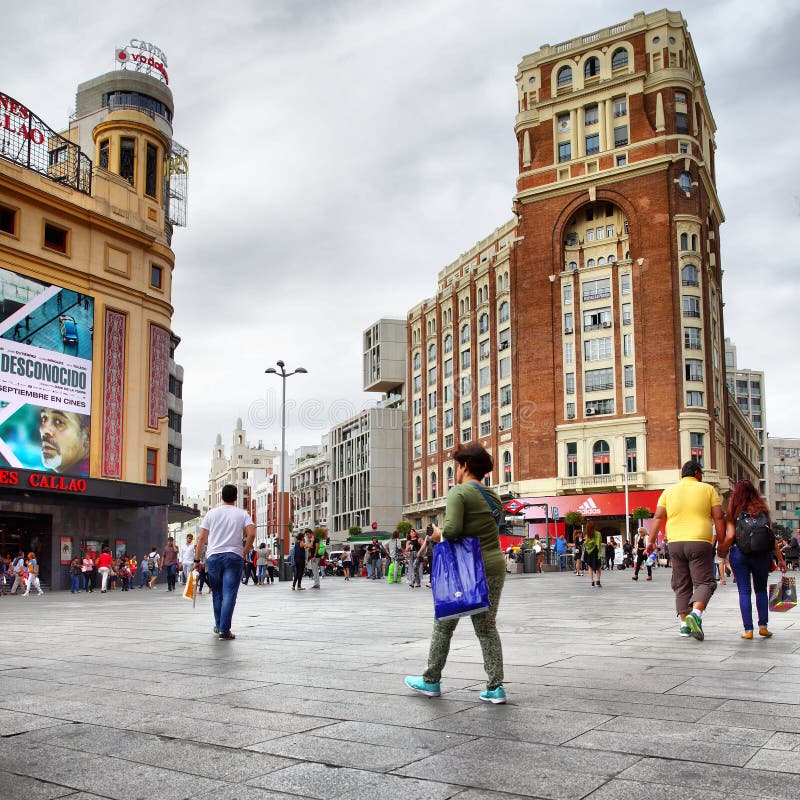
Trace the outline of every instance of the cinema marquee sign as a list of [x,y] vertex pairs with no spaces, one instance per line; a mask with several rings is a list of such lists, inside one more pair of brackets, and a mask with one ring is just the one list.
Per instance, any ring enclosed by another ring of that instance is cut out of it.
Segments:
[[167,56],[155,45],[140,39],[132,38],[128,45],[118,47],[115,54],[116,60],[119,66],[125,70],[130,64],[135,70],[159,79],[168,85],[169,81],[167,70]]

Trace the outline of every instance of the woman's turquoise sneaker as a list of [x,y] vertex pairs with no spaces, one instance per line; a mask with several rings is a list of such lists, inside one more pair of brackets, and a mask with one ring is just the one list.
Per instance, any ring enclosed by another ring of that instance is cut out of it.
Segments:
[[502,685],[494,689],[481,692],[480,697],[481,701],[497,704],[502,704],[507,702],[506,694]]
[[427,697],[437,697],[441,695],[440,686],[440,682],[432,683],[425,682],[421,676],[407,676],[405,679],[405,684],[413,690]]

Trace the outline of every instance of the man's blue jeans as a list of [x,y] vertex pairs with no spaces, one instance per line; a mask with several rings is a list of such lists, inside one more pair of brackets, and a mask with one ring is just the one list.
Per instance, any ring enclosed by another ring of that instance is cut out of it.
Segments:
[[166,566],[167,586],[168,590],[174,590],[176,585],[177,569],[177,563],[174,563]]
[[216,626],[222,634],[230,631],[232,619],[242,575],[244,561],[243,557],[234,553],[219,553],[208,557],[206,564],[206,569],[209,585],[212,591],[212,599]]

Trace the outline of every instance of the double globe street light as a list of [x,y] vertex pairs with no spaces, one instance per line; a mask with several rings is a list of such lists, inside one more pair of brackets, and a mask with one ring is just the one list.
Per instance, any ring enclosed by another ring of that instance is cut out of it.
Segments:
[[286,378],[296,374],[307,374],[307,370],[301,366],[291,371],[286,370],[284,361],[278,360],[276,364],[278,369],[271,367],[265,370],[265,374],[274,374],[282,379],[281,428],[281,478],[280,487],[276,497],[278,508],[278,531],[279,537],[278,541],[279,557],[279,580],[285,580],[289,579],[284,575],[284,556],[285,544],[284,540],[285,528],[288,528],[288,520],[285,519],[286,513],[283,500],[284,496],[288,496],[285,485],[286,457],[285,437],[286,429]]

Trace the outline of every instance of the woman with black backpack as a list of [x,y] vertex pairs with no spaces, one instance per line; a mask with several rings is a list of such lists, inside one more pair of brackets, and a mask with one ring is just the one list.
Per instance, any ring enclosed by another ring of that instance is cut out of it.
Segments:
[[750,480],[742,480],[735,485],[727,516],[725,540],[718,544],[718,553],[723,558],[728,554],[738,589],[740,610],[744,628],[741,638],[752,639],[754,630],[752,610],[751,587],[755,591],[758,619],[759,635],[770,638],[772,634],[768,629],[768,605],[767,583],[774,556],[782,573],[786,571],[786,563],[771,527],[768,507]]

